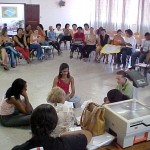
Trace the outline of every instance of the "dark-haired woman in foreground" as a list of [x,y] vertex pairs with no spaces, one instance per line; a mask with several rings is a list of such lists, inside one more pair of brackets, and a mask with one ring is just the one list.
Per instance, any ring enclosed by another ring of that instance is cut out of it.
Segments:
[[[27,85],[25,80],[18,78],[12,84],[12,85],[7,91],[4,97],[0,103],[0,121],[2,125],[9,127],[25,126],[30,124],[30,119],[32,110],[31,106],[29,102],[28,96],[26,90],[27,92]],[[21,97],[21,95],[24,99],[22,102]]]
[[58,121],[58,117],[56,111],[53,106],[52,106],[48,104],[43,104],[39,106],[33,111],[33,112],[31,116],[31,124],[32,138],[23,144],[19,146],[14,147],[12,150],[27,150],[35,148],[42,148],[45,150],[85,150],[87,145],[90,141],[92,136],[90,132],[85,130],[82,130],[65,133],[60,136],[61,137],[54,138],[50,136],[52,132],[56,127]]
[[[61,88],[65,91],[66,95],[66,99],[67,101],[76,103],[80,101],[80,98],[73,95],[75,95],[75,90],[74,79],[70,74],[69,69],[69,65],[65,63],[62,63],[60,66],[59,71],[59,75],[55,77],[53,84],[53,87],[56,87],[57,86]],[[69,89],[71,85],[71,91],[70,93]]]

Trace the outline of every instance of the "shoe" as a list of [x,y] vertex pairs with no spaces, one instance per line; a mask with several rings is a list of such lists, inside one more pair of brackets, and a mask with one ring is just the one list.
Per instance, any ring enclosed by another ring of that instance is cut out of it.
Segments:
[[113,63],[113,65],[116,65],[116,63]]
[[2,65],[5,70],[9,70],[8,66],[5,64],[1,63],[1,67]]
[[127,68],[124,66],[121,68],[124,70]]
[[80,61],[83,57],[81,56],[79,57]]
[[108,61],[106,61],[105,64],[108,64]]
[[74,58],[73,57],[73,55],[70,55],[70,59]]
[[15,65],[11,65],[12,69],[13,68],[17,67]]
[[127,68],[130,70],[134,70],[136,68],[132,66],[133,67]]
[[31,62],[31,59],[29,58],[26,60],[28,64]]

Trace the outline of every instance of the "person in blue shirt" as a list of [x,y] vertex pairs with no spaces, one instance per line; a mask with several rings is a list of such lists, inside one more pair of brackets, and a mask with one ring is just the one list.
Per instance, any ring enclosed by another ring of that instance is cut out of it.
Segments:
[[49,30],[47,34],[49,40],[49,44],[53,46],[58,52],[59,55],[61,52],[60,45],[57,40],[56,35],[56,33],[54,31],[52,26],[49,26]]

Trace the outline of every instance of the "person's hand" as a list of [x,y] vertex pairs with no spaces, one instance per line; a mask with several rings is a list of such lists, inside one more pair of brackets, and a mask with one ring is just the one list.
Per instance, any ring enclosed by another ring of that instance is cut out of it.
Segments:
[[66,95],[66,96],[65,100],[68,101],[70,100],[70,95]]
[[21,95],[25,97],[27,96],[27,94],[26,90],[22,90],[22,91]]
[[23,48],[24,48],[24,45],[21,44],[20,46]]
[[29,49],[28,45],[27,44],[26,48]]

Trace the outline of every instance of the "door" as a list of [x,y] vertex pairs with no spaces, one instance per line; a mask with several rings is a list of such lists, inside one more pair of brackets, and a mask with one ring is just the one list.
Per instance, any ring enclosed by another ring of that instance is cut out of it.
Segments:
[[25,25],[31,24],[30,25],[32,26],[32,31],[34,28],[35,30],[38,24],[39,24],[40,12],[40,6],[36,4],[25,4]]

